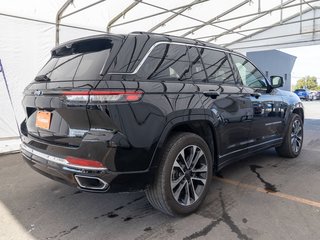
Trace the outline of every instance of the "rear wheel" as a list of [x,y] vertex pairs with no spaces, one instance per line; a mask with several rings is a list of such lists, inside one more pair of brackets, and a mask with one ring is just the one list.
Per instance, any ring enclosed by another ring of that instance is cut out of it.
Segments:
[[284,140],[281,146],[276,148],[277,153],[281,156],[286,157],[292,158],[297,157],[300,153],[302,148],[303,140],[303,122],[300,116],[301,115],[295,114],[293,113],[289,125],[287,132],[284,138]]
[[212,169],[213,171],[211,153],[207,144],[200,136],[192,133],[179,133],[172,136],[167,143],[158,157],[160,157],[160,164],[154,180],[150,187],[146,191],[147,197],[152,206],[161,211],[172,216],[177,215],[185,215],[194,212],[200,205],[203,201],[208,191],[212,176]]

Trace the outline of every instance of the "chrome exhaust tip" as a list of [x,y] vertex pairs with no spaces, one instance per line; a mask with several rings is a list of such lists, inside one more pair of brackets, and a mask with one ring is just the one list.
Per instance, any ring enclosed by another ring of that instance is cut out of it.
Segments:
[[108,189],[109,185],[108,183],[101,179],[97,177],[86,176],[80,175],[74,175],[75,179],[79,187],[84,190],[95,191],[105,191]]

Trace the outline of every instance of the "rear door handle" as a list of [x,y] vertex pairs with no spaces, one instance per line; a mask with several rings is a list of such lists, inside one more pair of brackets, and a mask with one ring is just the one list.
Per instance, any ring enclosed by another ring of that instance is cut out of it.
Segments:
[[215,91],[205,91],[203,92],[204,96],[209,97],[213,98],[211,99],[215,99],[221,94],[219,92]]

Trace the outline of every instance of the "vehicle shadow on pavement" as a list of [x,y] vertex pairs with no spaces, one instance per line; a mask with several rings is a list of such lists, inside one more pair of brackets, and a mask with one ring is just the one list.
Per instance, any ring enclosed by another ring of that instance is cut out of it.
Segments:
[[[34,239],[144,239],[161,238],[194,239],[202,236],[204,237],[216,228],[226,227],[227,231],[237,235],[237,239],[253,239],[259,236],[258,232],[246,228],[247,217],[240,218],[233,216],[235,211],[243,206],[242,198],[246,198],[249,190],[238,187],[231,187],[214,178],[207,197],[204,203],[196,213],[184,218],[172,218],[154,210],[148,202],[143,192],[119,194],[108,194],[86,193],[48,179],[30,170],[27,165],[23,163],[19,154],[15,154],[10,157],[6,156],[6,161],[12,160],[13,166],[6,172],[1,171],[6,177],[1,185],[0,201],[6,206],[14,217]],[[269,149],[257,155],[242,160],[226,167],[219,173],[218,178],[232,179],[240,182],[262,187],[274,186],[273,190],[281,191],[281,182],[272,182],[276,175],[295,174],[296,169],[303,165],[304,150],[301,156],[295,159],[286,159],[278,157],[274,149]],[[315,120],[317,125],[320,120]],[[12,175],[13,171],[17,175]],[[313,121],[307,124],[313,124]]]

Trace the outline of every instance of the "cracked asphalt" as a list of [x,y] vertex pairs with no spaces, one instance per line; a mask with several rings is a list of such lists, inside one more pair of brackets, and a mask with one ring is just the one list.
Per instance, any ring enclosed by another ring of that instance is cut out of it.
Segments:
[[53,240],[64,239],[116,240],[137,239],[205,239],[226,240],[239,239],[243,240],[254,239],[311,239],[320,240],[320,101],[315,102],[304,102],[306,114],[303,152],[297,159],[285,159],[278,157],[273,149],[268,150],[229,166],[221,171],[218,177],[213,179],[210,191],[203,205],[196,213],[184,218],[173,218],[165,215],[153,209],[149,204],[143,192],[124,194],[101,194],[85,193],[48,179],[31,170],[22,160],[20,154],[15,154],[0,156],[0,240],[35,239]]

